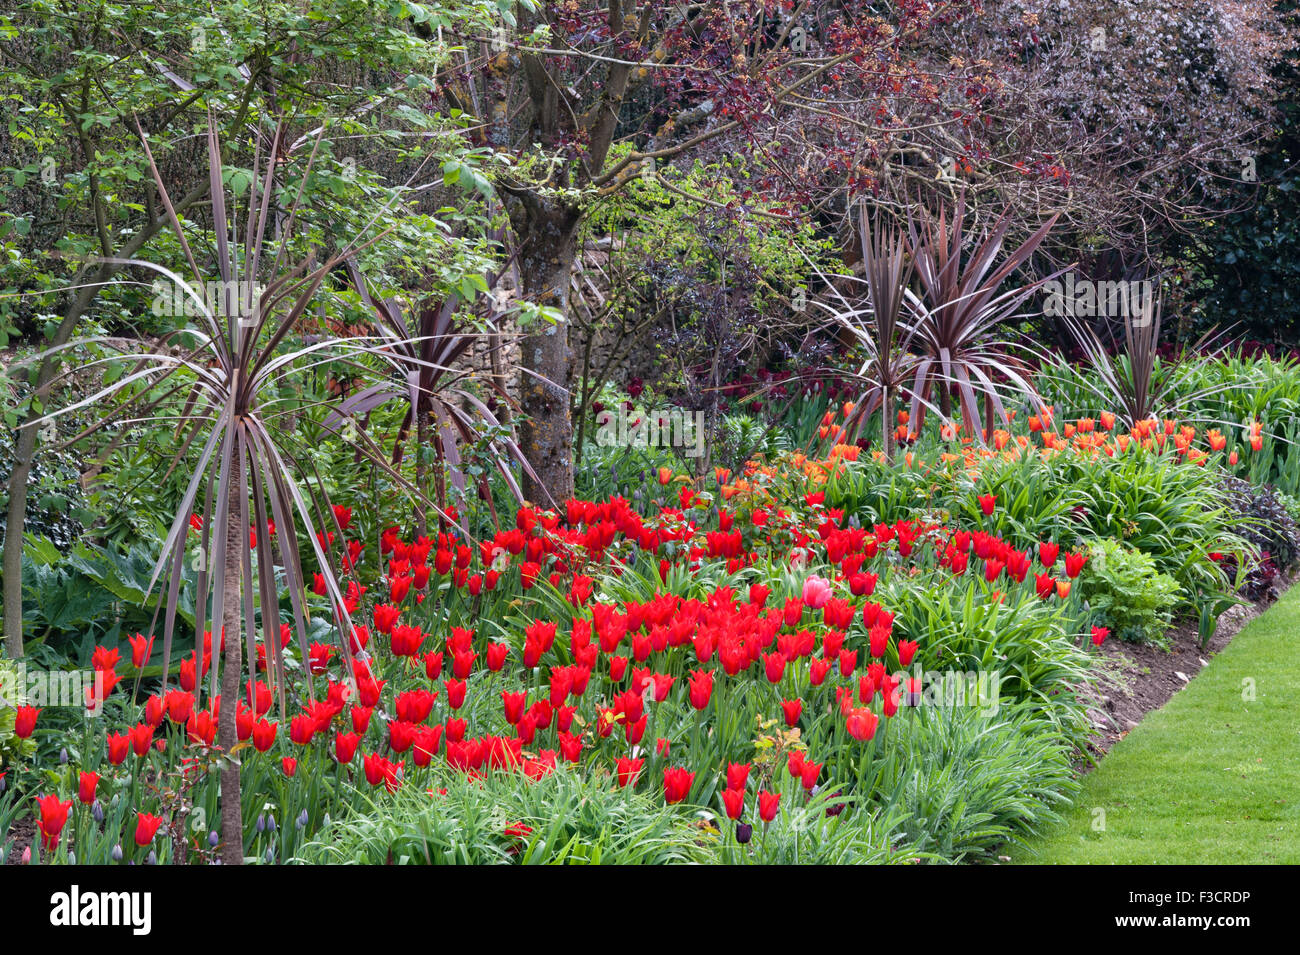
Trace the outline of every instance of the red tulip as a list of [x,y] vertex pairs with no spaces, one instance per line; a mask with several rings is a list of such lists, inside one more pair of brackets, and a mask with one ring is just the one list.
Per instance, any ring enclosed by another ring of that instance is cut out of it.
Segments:
[[729,788],[722,791],[722,798],[727,817],[733,820],[738,820],[742,816],[745,795],[743,790],[731,789]]
[[424,654],[425,669],[426,675],[430,680],[434,681],[438,680],[441,676],[443,664],[443,651],[435,652],[431,651]]
[[763,657],[767,679],[772,683],[779,683],[783,676],[786,663],[786,659],[784,655],[780,653],[765,653]]
[[132,663],[137,670],[144,667],[152,653],[153,637],[146,638],[138,633],[127,639],[132,649]]
[[991,516],[996,506],[996,496],[991,494],[978,496],[978,500],[982,513],[986,516]]
[[839,668],[841,677],[847,677],[851,675],[856,667],[858,652],[855,650],[841,650],[839,654]]
[[407,691],[397,695],[394,702],[394,711],[398,719],[415,724],[423,723],[430,717],[436,698],[437,692],[421,689]]
[[851,710],[846,722],[846,730],[853,739],[860,741],[868,741],[874,736],[879,719],[870,709],[855,709]]
[[459,709],[465,702],[467,685],[465,681],[461,680],[450,679],[443,682],[446,689],[448,705],[453,709]]
[[1065,559],[1065,567],[1067,576],[1072,579],[1078,576],[1087,561],[1087,554],[1083,552],[1068,554]]
[[113,733],[107,735],[107,757],[111,765],[120,765],[126,758],[129,752],[130,744],[130,737],[126,734],[119,734]]
[[759,803],[759,815],[761,820],[765,823],[770,823],[775,817],[777,813],[781,796],[780,793],[772,793],[764,791],[759,793],[758,797]]
[[805,763],[805,753],[800,750],[793,750],[788,754],[787,761],[788,769],[792,777],[802,777]]
[[708,706],[712,694],[714,671],[692,671],[690,678],[689,697],[691,706],[697,710],[702,710]]
[[14,732],[19,739],[28,739],[34,730],[41,709],[29,706],[18,706],[16,710]]
[[368,728],[373,710],[368,707],[352,706],[350,714],[354,732],[360,735],[364,735]]
[[[209,746],[214,744],[217,727],[216,722],[211,713],[206,710],[192,713],[186,724],[187,736],[190,742],[203,744]],[[165,741],[159,740],[159,744]]]
[[346,733],[340,730],[336,736],[336,742],[335,751],[338,762],[342,764],[351,764],[360,742],[361,737],[356,733]]
[[416,728],[413,749],[413,760],[417,766],[423,767],[428,765],[432,758],[439,751],[444,730],[443,725],[421,726]]
[[805,759],[801,775],[804,788],[810,790],[814,787],[823,766],[823,764],[813,762],[809,760]]
[[84,804],[89,805],[95,801],[97,785],[101,777],[96,772],[82,771],[79,776],[78,800]]
[[1039,561],[1044,568],[1051,568],[1055,563],[1059,553],[1059,545],[1054,543],[1039,543]]
[[679,803],[686,798],[693,783],[694,773],[679,767],[673,767],[664,769],[664,794],[666,803],[671,804]]
[[509,652],[509,645],[505,643],[490,643],[487,648],[486,653],[486,663],[489,670],[493,672],[498,672],[503,668]]
[[621,682],[625,677],[629,662],[628,658],[620,655],[614,655],[609,657],[610,678],[612,682]]
[[256,722],[252,729],[251,738],[255,748],[260,752],[267,752],[274,743],[277,735],[278,723],[261,719]]
[[1094,626],[1092,629],[1092,641],[1094,645],[1099,646],[1103,643],[1109,634],[1109,629],[1104,627]]
[[165,704],[164,697],[155,693],[149,697],[145,703],[145,708],[144,721],[155,728],[162,724],[165,714]]
[[645,759],[625,757],[618,757],[616,764],[616,773],[618,784],[622,789],[635,784],[644,766]]
[[282,760],[282,771],[286,777],[292,777],[296,774],[297,762],[296,758],[284,757]]
[[193,710],[195,701],[193,693],[177,689],[168,691],[164,698],[164,702],[168,717],[173,723],[182,724],[187,722]]
[[782,706],[784,718],[788,727],[793,727],[797,725],[800,719],[802,711],[802,699],[782,700]]
[[389,745],[395,753],[405,753],[414,742],[416,726],[412,723],[401,720],[390,720],[388,724],[389,734]]
[[154,728],[145,724],[137,724],[128,731],[133,751],[137,757],[143,757],[148,754],[153,742]]
[[729,763],[727,766],[727,789],[738,789],[743,793],[749,782],[749,763]]
[[164,820],[163,817],[139,812],[134,837],[135,844],[139,847],[143,847],[152,842]]
[[72,800],[60,801],[55,793],[36,799],[39,813],[38,827],[41,834],[43,847],[48,851],[53,851],[57,846],[62,829],[66,823],[72,804]]
[[906,667],[910,665],[918,649],[918,642],[907,640],[900,640],[897,647],[899,660],[901,666]]
[[518,723],[523,716],[526,706],[526,693],[522,691],[517,692],[503,691],[501,693],[506,721],[512,726]]
[[565,732],[558,734],[561,753],[564,759],[572,763],[578,763],[583,745],[580,737]]

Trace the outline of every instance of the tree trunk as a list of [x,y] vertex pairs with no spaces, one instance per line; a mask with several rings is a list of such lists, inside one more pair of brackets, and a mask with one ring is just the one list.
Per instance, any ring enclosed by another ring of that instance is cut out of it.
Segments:
[[222,834],[223,844],[220,861],[227,865],[238,865],[243,863],[243,845],[240,765],[237,758],[230,755],[237,744],[237,705],[241,695],[241,649],[243,645],[240,608],[241,556],[246,543],[241,533],[241,482],[233,468],[229,477],[226,551],[223,570],[225,578],[221,615],[222,633],[217,639],[222,657],[221,688],[221,704],[218,722],[219,745],[224,755],[220,774]]
[[[568,323],[541,324],[522,340],[522,361],[520,442],[523,453],[536,475],[536,479],[525,472],[522,488],[525,498],[538,505],[559,506],[574,495],[573,437],[569,397],[572,358],[568,340]],[[576,253],[580,211],[530,197],[518,214],[516,231],[520,238],[520,271],[524,294],[530,301],[568,315],[571,275]]]
[[3,554],[4,600],[3,623],[6,653],[11,660],[21,658],[24,654],[22,615],[22,563],[28,483],[37,440],[36,429],[28,427],[16,433],[13,467],[8,483],[9,497],[7,509],[7,520]]

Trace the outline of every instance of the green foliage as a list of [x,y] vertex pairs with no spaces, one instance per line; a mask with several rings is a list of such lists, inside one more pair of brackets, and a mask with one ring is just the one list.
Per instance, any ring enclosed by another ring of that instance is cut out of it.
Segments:
[[[80,472],[74,455],[65,450],[43,452],[35,458],[28,481],[28,503],[25,526],[27,532],[47,537],[62,547],[70,546],[82,532],[83,525],[92,521],[95,515],[87,509],[80,483]],[[0,540],[4,535],[7,524],[8,494],[8,479],[11,473],[14,432],[7,427],[0,427]]]
[[1059,819],[1056,809],[1077,789],[1069,758],[1070,747],[1046,722],[1023,707],[1012,706],[991,717],[969,706],[919,706],[915,719],[895,722],[899,730],[889,738],[898,752],[883,786],[897,790],[896,803],[907,812],[902,825],[903,846],[952,862],[989,860],[1008,844],[1016,844]]
[[685,813],[634,791],[619,789],[610,777],[584,778],[561,769],[532,782],[516,773],[489,772],[475,777],[440,768],[428,786],[406,786],[393,795],[380,795],[363,811],[334,821],[302,848],[296,861],[308,863],[409,864],[651,864],[701,862],[708,858],[697,841],[701,833]]
[[1066,483],[1077,501],[1086,530],[1098,538],[1111,538],[1152,558],[1156,569],[1172,577],[1181,589],[1182,606],[1201,616],[1202,640],[1213,633],[1213,619],[1232,602],[1235,585],[1211,554],[1241,554],[1245,545],[1233,529],[1221,493],[1201,468],[1184,464],[1176,456],[1145,453],[1129,453],[1093,459],[1065,455],[1060,480]]
[[1156,561],[1149,555],[1129,548],[1114,539],[1100,539],[1089,549],[1089,558],[1076,584],[1087,602],[1095,624],[1109,627],[1113,636],[1132,642],[1167,645],[1166,632],[1172,622],[1173,612],[1179,603],[1180,587],[1174,578],[1158,571]]
[[1029,593],[1013,604],[1005,594],[1001,600],[992,598],[992,587],[971,573],[963,583],[936,575],[932,580],[899,584],[892,577],[887,588],[880,590],[882,605],[897,608],[894,626],[899,639],[909,639],[921,645],[918,658],[926,671],[980,672],[998,675],[992,706],[1000,699],[1025,703],[1074,739],[1080,739],[1086,728],[1081,708],[1071,689],[1088,680],[1088,661],[1072,638],[1069,618],[1059,604],[1051,607]]
[[[717,860],[726,864],[799,865],[855,865],[918,862],[926,853],[901,852],[896,848],[902,833],[903,814],[895,809],[867,808],[832,791],[824,790],[806,799],[799,783],[781,772],[782,786],[778,815],[767,826],[754,819],[751,842],[739,845],[729,830],[724,836]],[[731,830],[735,824],[722,817],[717,824]]]
[[[25,552],[23,589],[24,599],[24,625],[33,643],[42,642],[82,665],[88,664],[95,645],[119,647],[129,656],[126,639],[137,632],[149,632],[160,594],[147,592],[154,563],[157,544],[139,545],[122,550],[80,542],[64,553],[48,540],[29,536]],[[185,586],[179,611],[193,634],[193,593]]]
[[[593,208],[584,225],[590,236],[621,236],[631,256],[673,262],[679,267],[716,281],[724,281],[726,264],[717,259],[713,245],[701,233],[697,215],[706,204],[726,205],[738,202],[749,173],[742,158],[732,156],[708,164],[698,160],[688,169],[666,166],[640,176]],[[760,275],[760,283],[754,294],[753,305],[760,308],[774,296],[777,303],[789,298],[795,288],[807,289],[810,273],[809,258],[829,270],[834,259],[832,241],[817,238],[811,225],[792,226],[772,219],[717,219],[714,226],[734,232],[723,244],[738,240]],[[611,149],[609,163],[618,163],[633,148],[626,143]],[[687,197],[699,197],[703,203]]]

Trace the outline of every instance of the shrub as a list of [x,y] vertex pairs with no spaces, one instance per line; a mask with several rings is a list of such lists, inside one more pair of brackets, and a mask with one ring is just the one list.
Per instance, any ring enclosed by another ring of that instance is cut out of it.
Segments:
[[[1252,600],[1260,599],[1269,591],[1282,570],[1291,566],[1300,554],[1300,531],[1281,497],[1270,487],[1253,487],[1245,481],[1234,477],[1224,477],[1221,482],[1221,488],[1239,535],[1256,548],[1257,554],[1247,564],[1247,574],[1241,589]],[[1236,559],[1228,554],[1227,561]]]
[[1180,588],[1175,578],[1158,571],[1155,560],[1149,555],[1126,547],[1115,540],[1103,539],[1091,545],[1089,558],[1077,583],[1088,605],[1094,624],[1108,627],[1115,637],[1137,643],[1152,643],[1167,647],[1166,631],[1172,622],[1173,611],[1179,602]]

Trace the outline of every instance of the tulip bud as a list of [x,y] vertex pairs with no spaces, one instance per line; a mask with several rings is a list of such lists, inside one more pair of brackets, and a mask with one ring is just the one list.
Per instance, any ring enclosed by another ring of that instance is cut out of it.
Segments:
[[308,811],[304,808],[299,815],[297,819],[297,828],[301,830],[307,826],[309,818]]
[[92,817],[96,823],[103,823],[105,817],[103,807],[99,800],[94,800],[91,811]]
[[264,814],[259,814],[255,826],[255,832],[261,833],[265,831],[266,827],[266,820]]
[[144,863],[147,865],[153,866],[157,865],[157,859],[156,852],[151,849]]
[[274,860],[274,851],[272,847],[268,847],[265,854],[264,859],[267,864],[273,864]]
[[273,833],[277,832],[277,826],[275,817],[272,815],[268,817],[266,827],[268,832]]
[[59,763],[62,765],[66,765],[69,759],[68,754],[66,747],[61,748],[59,755]]
[[123,857],[123,852],[120,844],[114,846],[111,852],[111,858],[115,861],[120,862]]
[[209,846],[215,848],[219,842],[219,834],[215,831],[210,831],[208,838],[208,842]]
[[736,839],[739,844],[747,844],[750,840],[752,836],[752,826],[748,824],[738,822],[736,826]]

